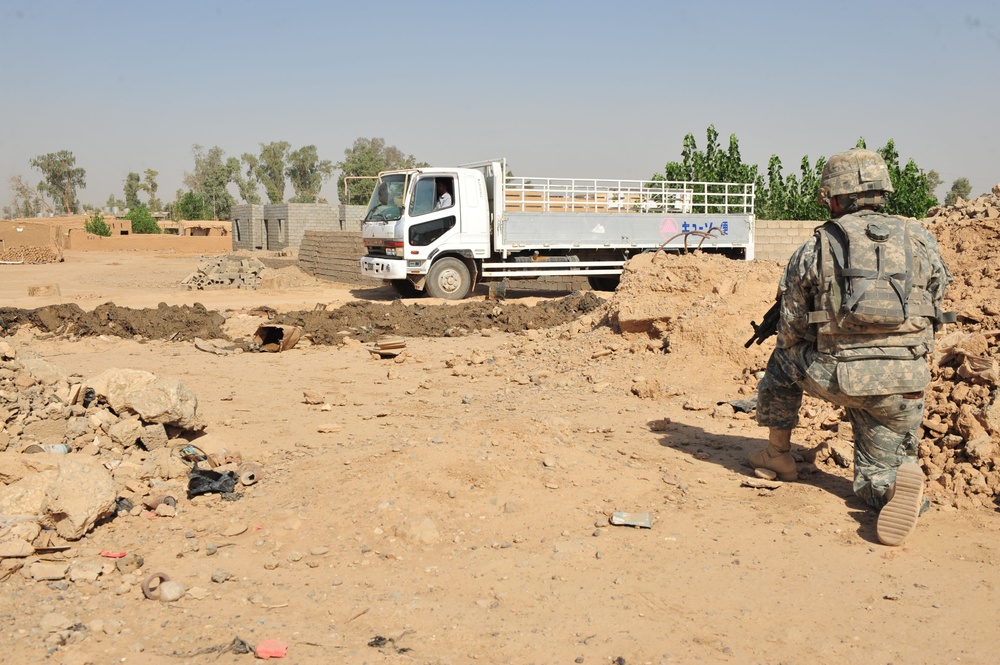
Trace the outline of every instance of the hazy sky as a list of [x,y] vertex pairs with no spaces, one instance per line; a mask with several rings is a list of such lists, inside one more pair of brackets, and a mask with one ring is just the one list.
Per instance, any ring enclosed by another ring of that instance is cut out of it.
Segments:
[[[893,137],[902,158],[939,172],[946,184],[936,192],[941,198],[956,177],[969,177],[975,197],[1000,182],[1000,10],[994,1],[691,2],[419,1],[327,2],[235,0],[165,1],[0,0],[0,206],[10,203],[9,177],[18,174],[35,184],[41,175],[29,165],[35,155],[70,149],[87,175],[80,202],[103,205],[111,193],[120,198],[128,171],[159,170],[160,199],[170,200],[193,165],[192,145],[220,146],[229,157],[259,151],[259,143],[284,140],[296,148],[315,143],[322,158],[338,162],[357,137],[379,137],[420,160],[443,166],[504,156],[517,176],[646,179],[679,157],[684,134],[693,133],[702,148],[707,126],[714,123],[724,145],[735,132],[745,161],[765,169],[770,155],[778,154],[790,174],[806,154],[812,159],[852,147],[861,135],[874,150]],[[335,202],[337,189],[331,180],[323,194]]]

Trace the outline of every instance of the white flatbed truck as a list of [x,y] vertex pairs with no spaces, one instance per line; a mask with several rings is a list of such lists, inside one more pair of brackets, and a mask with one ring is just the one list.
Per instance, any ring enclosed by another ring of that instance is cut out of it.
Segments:
[[507,177],[506,160],[495,160],[449,168],[421,168],[380,173],[361,228],[366,254],[359,260],[363,275],[388,281],[401,296],[414,296],[423,290],[433,297],[457,300],[466,297],[479,282],[550,276],[586,276],[593,289],[615,290],[625,261],[633,254],[661,249],[672,251],[697,248],[730,253],[748,260],[753,259],[754,233],[754,185],[750,183],[722,183]]

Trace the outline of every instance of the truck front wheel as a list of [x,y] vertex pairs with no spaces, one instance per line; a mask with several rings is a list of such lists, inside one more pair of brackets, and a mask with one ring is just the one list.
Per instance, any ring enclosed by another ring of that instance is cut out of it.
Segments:
[[463,299],[469,293],[471,286],[471,277],[467,265],[460,260],[452,257],[446,257],[434,263],[428,272],[425,287],[426,292],[432,297],[453,300]]

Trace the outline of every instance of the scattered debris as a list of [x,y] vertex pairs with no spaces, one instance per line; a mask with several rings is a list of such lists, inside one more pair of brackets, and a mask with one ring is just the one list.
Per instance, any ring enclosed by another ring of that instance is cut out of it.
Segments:
[[618,526],[631,526],[639,528],[651,528],[652,524],[651,512],[627,512],[615,511],[609,521],[610,524]]
[[274,324],[260,325],[253,335],[250,349],[268,352],[277,352],[292,349],[302,336],[302,329],[298,326]]
[[780,481],[776,480],[770,480],[754,477],[744,477],[741,481],[741,486],[758,489],[774,490],[779,488],[784,484]]

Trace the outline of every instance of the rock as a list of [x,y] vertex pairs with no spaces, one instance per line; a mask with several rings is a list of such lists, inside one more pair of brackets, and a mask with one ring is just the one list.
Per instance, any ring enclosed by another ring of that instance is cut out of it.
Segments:
[[0,559],[7,558],[22,558],[34,554],[35,548],[28,542],[19,538],[8,538],[0,541]]
[[318,392],[307,390],[303,394],[303,403],[309,405],[320,405],[326,403],[326,397]]
[[230,526],[223,530],[220,534],[225,537],[233,537],[241,534],[247,531],[247,526],[243,524],[235,524]]
[[47,613],[41,619],[39,625],[42,630],[49,633],[58,632],[70,629],[75,623],[64,615],[56,613]]
[[440,541],[441,536],[434,522],[430,518],[425,517],[421,518],[414,518],[407,520],[395,529],[396,536],[408,543],[418,545],[429,545],[434,544]]
[[183,597],[186,591],[184,585],[179,582],[172,580],[162,582],[158,587],[159,597],[160,602],[173,602]]
[[37,562],[30,565],[28,569],[28,573],[35,581],[42,581],[61,580],[65,578],[68,567],[68,563],[54,562]]
[[67,427],[67,422],[62,419],[44,419],[25,424],[23,436],[27,438],[31,438],[41,443],[62,443],[66,435]]
[[76,540],[86,534],[97,520],[112,514],[116,506],[117,493],[114,480],[104,467],[70,460],[59,460],[58,473],[53,482],[47,489],[47,499],[44,507],[45,513],[55,524],[56,530],[60,537],[69,540]]
[[217,583],[221,584],[227,581],[233,577],[233,574],[228,571],[220,569],[213,572],[211,576],[211,580],[213,583]]
[[172,517],[176,516],[177,512],[176,507],[170,505],[166,503],[161,503],[156,506],[154,513],[158,516],[163,517]]
[[88,463],[59,457],[54,468],[38,472],[10,485],[0,489],[0,514],[27,515],[40,515],[39,523],[56,530],[59,536],[68,540],[77,540],[87,533],[97,520],[111,514],[115,506],[117,495],[114,482],[107,470],[95,463]]
[[188,430],[198,430],[204,426],[197,417],[197,399],[194,393],[176,379],[160,378],[149,372],[131,369],[109,369],[88,381],[87,386],[93,388],[96,394],[105,399],[114,411],[120,414],[126,412],[138,414],[145,422],[176,426]]
[[20,480],[28,474],[28,470],[18,454],[12,453],[0,453],[0,484],[7,485],[11,484]]
[[38,383],[50,386],[60,382],[68,382],[68,375],[56,366],[40,358],[23,359],[21,363],[24,371],[28,372]]
[[0,341],[0,360],[13,360],[16,356],[16,351],[8,342],[4,341]]
[[81,581],[92,582],[96,581],[102,572],[102,563],[94,561],[75,561],[70,565],[69,574],[70,580],[74,582]]
[[136,417],[124,418],[111,425],[108,429],[108,434],[114,442],[126,448],[133,446],[145,432],[141,421]]
[[151,451],[167,447],[169,440],[164,425],[159,423],[153,423],[142,428],[142,432],[139,438],[142,445],[146,450]]
[[966,442],[965,447],[966,453],[972,462],[977,465],[986,465],[997,451],[997,446],[993,442],[988,434],[984,434],[970,441]]

